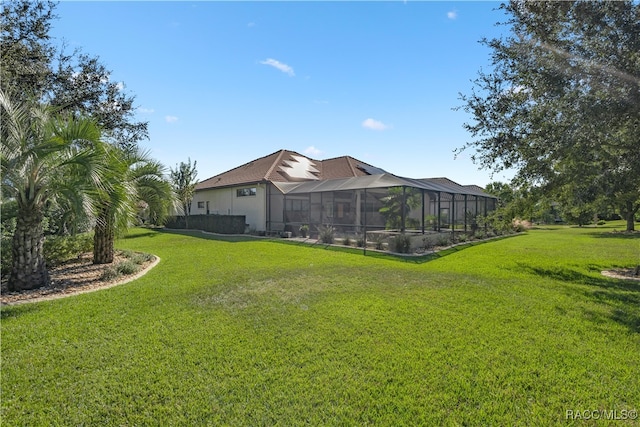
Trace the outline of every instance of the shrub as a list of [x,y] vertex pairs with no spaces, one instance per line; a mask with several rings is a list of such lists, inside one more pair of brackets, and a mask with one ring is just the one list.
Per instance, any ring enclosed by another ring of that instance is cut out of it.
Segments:
[[356,240],[356,246],[359,247],[364,247],[365,241],[364,242],[364,237],[358,237]]
[[125,250],[120,252],[121,255],[128,259],[132,262],[138,265],[141,265],[145,263],[153,260],[153,255],[145,253],[134,252],[129,250]]
[[331,226],[321,226],[319,229],[319,240],[324,243],[328,244],[332,244],[334,241],[334,234],[335,232],[333,227]]
[[140,269],[139,265],[132,261],[132,260],[129,260],[118,263],[115,267],[118,272],[123,275],[128,275],[137,273]]
[[439,234],[436,239],[435,242],[435,246],[448,246],[450,243],[450,239],[448,235],[446,234]]
[[524,220],[519,219],[515,217],[512,221],[512,225],[513,231],[518,232],[522,232],[527,230],[531,228],[532,226],[531,222]]
[[403,233],[398,235],[394,239],[394,244],[395,252],[400,253],[409,253],[411,246],[411,239],[409,235]]
[[12,265],[12,237],[8,236],[2,235],[0,243],[0,253],[1,259],[0,274],[4,277],[8,276],[10,273]]
[[56,235],[47,236],[44,242],[44,253],[45,259],[48,265],[56,265],[77,257],[83,253],[92,251],[93,245],[93,233],[82,233],[82,234],[67,236],[54,236]]
[[300,236],[306,238],[308,234],[309,228],[309,226],[305,224],[299,227],[299,230]]
[[385,236],[381,234],[373,234],[369,236],[368,240],[374,243],[374,245],[375,249],[380,250],[384,250],[384,244]]
[[115,266],[110,266],[110,267],[104,270],[101,276],[102,281],[103,280],[111,280],[115,279],[120,276],[120,274]]
[[352,242],[349,236],[345,236],[343,240],[343,245],[348,246],[349,246],[353,243]]
[[469,236],[466,234],[459,234],[456,239],[458,243],[466,242],[470,240]]

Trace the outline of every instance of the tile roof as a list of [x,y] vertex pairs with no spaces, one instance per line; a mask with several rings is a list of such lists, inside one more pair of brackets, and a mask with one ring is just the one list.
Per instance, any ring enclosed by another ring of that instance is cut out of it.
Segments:
[[196,187],[196,191],[200,190],[264,182],[299,182],[356,177],[384,173],[382,169],[373,166],[349,156],[343,156],[325,160],[315,160],[293,151],[283,149],[202,181]]

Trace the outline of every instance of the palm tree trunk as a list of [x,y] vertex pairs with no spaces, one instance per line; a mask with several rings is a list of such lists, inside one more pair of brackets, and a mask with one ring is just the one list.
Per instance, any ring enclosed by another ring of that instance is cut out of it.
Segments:
[[43,216],[41,212],[30,210],[20,212],[17,218],[16,229],[13,236],[12,245],[12,268],[8,283],[9,289],[13,291],[18,291],[39,288],[49,284],[50,278],[46,266],[43,249],[44,236],[42,224]]
[[93,264],[108,264],[113,262],[114,258],[114,248],[115,232],[112,215],[108,212],[108,208],[103,209],[97,220],[94,233]]

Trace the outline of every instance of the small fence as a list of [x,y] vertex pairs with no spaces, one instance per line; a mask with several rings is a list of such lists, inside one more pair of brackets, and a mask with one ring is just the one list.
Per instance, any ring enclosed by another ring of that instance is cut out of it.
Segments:
[[[243,215],[190,215],[188,218],[188,228],[193,229],[222,234],[244,234],[246,230],[246,217]],[[184,216],[174,216],[169,218],[165,225],[167,228],[182,229],[186,228],[186,221]]]

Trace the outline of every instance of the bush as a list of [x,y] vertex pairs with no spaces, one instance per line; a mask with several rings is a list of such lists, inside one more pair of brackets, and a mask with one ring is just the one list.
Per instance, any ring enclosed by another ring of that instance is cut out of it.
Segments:
[[351,246],[352,242],[349,236],[345,236],[343,240],[343,245],[347,246]]
[[309,226],[305,224],[299,227],[299,232],[301,237],[306,238],[308,234],[309,228]]
[[374,243],[374,245],[375,249],[380,250],[384,250],[384,246],[385,236],[381,234],[373,234],[369,236],[368,240]]
[[93,233],[83,233],[78,235],[66,236],[59,236],[51,235],[46,237],[44,243],[43,247],[45,259],[48,265],[58,265],[76,257],[84,253],[92,251],[93,247]]
[[140,253],[128,250],[125,250],[120,252],[121,255],[136,264],[141,265],[145,263],[153,260],[153,255],[145,253]]
[[450,239],[448,235],[444,234],[439,234],[436,239],[435,242],[435,246],[449,246],[450,244]]
[[398,235],[394,239],[394,244],[395,252],[400,253],[409,253],[411,248],[411,239],[409,235],[403,233]]
[[104,270],[101,276],[102,281],[103,280],[111,280],[115,279],[120,276],[120,274],[115,266],[110,266],[110,267]]
[[319,240],[324,243],[328,244],[332,244],[334,241],[334,234],[335,232],[333,227],[331,226],[321,226],[319,229]]
[[365,244],[364,237],[358,237],[356,240],[356,246],[359,247],[364,247]]
[[115,267],[118,272],[119,273],[123,275],[128,275],[137,273],[140,269],[140,266],[131,260],[129,260],[118,263]]

